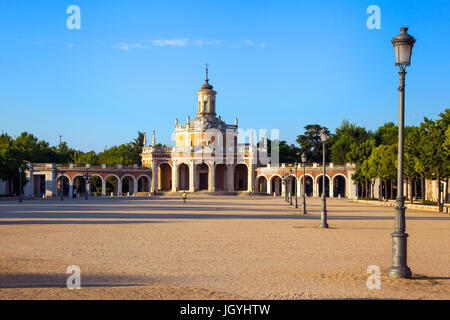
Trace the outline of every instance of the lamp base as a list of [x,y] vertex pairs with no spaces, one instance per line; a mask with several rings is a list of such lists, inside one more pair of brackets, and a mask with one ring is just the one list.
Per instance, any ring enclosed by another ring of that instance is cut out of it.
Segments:
[[402,278],[409,279],[412,277],[412,273],[410,268],[407,266],[391,266],[388,270],[388,277],[391,278]]
[[408,234],[398,231],[391,234],[393,242],[392,255],[393,253],[392,260],[392,264],[388,271],[388,277],[393,278],[406,278],[408,279],[412,277],[411,269],[407,265],[407,240]]

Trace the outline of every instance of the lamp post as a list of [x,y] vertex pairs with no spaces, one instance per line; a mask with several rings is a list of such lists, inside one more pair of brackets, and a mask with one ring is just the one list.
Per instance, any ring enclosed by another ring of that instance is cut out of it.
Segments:
[[326,144],[328,137],[327,131],[323,127],[320,131],[320,135],[321,141],[323,145],[323,175],[322,180],[323,178],[322,197],[322,203],[321,220],[320,227],[323,228],[328,228],[327,219],[326,198],[326,180],[325,182],[326,174],[326,170],[325,166],[326,162]]
[[[295,171],[296,169],[295,178],[296,176],[295,185],[295,207],[297,210],[298,206],[298,201],[297,197],[298,189],[298,163],[296,160],[295,165]],[[300,154],[297,151],[296,155]]]
[[306,154],[307,153],[303,152],[301,157],[303,165],[303,178],[302,195],[303,199],[302,210],[303,214],[307,214],[306,207],[306,196],[305,187],[306,183],[305,182],[306,178],[305,174],[306,162],[307,161]]
[[91,175],[90,177],[87,171],[84,177],[85,179],[85,200],[88,200],[88,190],[91,177]]
[[408,234],[405,233],[406,228],[404,199],[403,188],[403,175],[404,153],[404,106],[405,98],[404,94],[405,88],[405,83],[406,67],[410,65],[412,49],[416,40],[412,36],[407,33],[408,28],[401,27],[401,33],[392,39],[391,41],[395,49],[396,66],[399,66],[400,85],[398,89],[399,93],[399,109],[398,142],[397,194],[395,212],[395,225],[394,232],[391,234],[393,247],[392,252],[392,264],[388,271],[388,276],[392,278],[411,278],[412,274],[410,269],[407,265],[407,240]]
[[292,188],[291,184],[292,174],[292,169],[289,169],[289,177],[288,181],[289,187],[289,204],[292,205]]
[[19,170],[19,203],[22,203],[22,169],[23,171],[22,167],[19,167],[18,172]]
[[285,202],[288,202],[287,187],[287,181],[288,177],[287,172],[284,176],[284,180],[283,178],[284,182],[283,180],[285,187]]
[[61,195],[60,200],[62,201],[64,200],[63,195],[64,197],[64,176],[63,171],[60,171],[61,174],[60,178],[61,176],[61,181],[60,185],[61,191]]

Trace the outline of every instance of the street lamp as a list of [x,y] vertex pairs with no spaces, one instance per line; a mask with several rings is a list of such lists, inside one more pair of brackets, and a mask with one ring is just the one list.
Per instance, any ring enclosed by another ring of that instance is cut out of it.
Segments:
[[19,170],[19,203],[22,203],[22,169],[23,171],[22,167],[19,167],[18,172]]
[[60,174],[61,181],[60,183],[61,195],[60,200],[63,201],[64,199],[63,200],[64,192],[64,176],[63,171],[60,171],[61,176]]
[[404,94],[405,88],[405,83],[406,67],[410,65],[412,49],[416,40],[412,36],[407,33],[408,28],[402,26],[401,33],[392,39],[391,41],[395,49],[396,66],[399,66],[400,85],[398,89],[399,93],[399,109],[398,142],[397,194],[395,212],[395,226],[394,231],[391,235],[393,248],[392,253],[392,264],[388,271],[388,276],[392,278],[411,278],[412,274],[411,270],[407,265],[407,240],[408,234],[405,233],[406,228],[404,199],[403,186],[404,143],[404,106],[405,98]]
[[320,227],[324,228],[328,228],[327,220],[326,199],[326,182],[325,184],[326,172],[325,164],[326,158],[326,144],[328,137],[327,131],[323,127],[320,131],[320,135],[321,141],[323,145],[323,175],[322,180],[323,178],[322,197],[322,203],[321,220]]
[[302,210],[303,214],[307,214],[306,207],[306,201],[305,182],[306,178],[305,174],[306,162],[307,161],[306,154],[307,153],[303,152],[301,157],[303,165],[303,180],[302,193],[303,199]]
[[[298,201],[297,197],[298,189],[297,191],[299,183],[298,180],[298,163],[296,160],[295,164],[296,176],[295,193],[295,208],[298,208]],[[299,151],[298,153],[297,151],[296,156],[300,155]]]
[[84,177],[85,181],[85,200],[88,200],[88,192],[89,184],[91,179],[91,175],[90,177],[87,171]]
[[292,174],[292,169],[289,169],[289,181],[288,179],[289,185],[289,204],[292,205],[292,188],[291,184]]

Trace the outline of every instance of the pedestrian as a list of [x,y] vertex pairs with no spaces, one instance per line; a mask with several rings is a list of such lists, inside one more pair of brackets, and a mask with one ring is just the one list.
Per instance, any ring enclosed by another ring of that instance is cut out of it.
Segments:
[[153,191],[153,195],[156,200],[157,196],[156,187]]
[[247,191],[249,192],[249,198],[253,197],[252,196],[252,191],[251,190]]
[[187,198],[187,194],[185,190],[182,195],[183,201],[185,203]]

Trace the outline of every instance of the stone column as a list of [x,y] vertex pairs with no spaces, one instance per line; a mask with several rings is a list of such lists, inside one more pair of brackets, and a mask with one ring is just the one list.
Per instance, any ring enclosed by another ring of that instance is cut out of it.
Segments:
[[118,196],[121,196],[122,194],[122,178],[120,178],[118,182]]
[[250,159],[248,167],[248,191],[254,192],[254,169],[253,165]]
[[133,187],[133,194],[136,194],[138,191],[138,182],[136,178],[134,178],[133,181],[134,182]]
[[[70,178],[69,180],[69,198],[72,198],[73,196],[73,182]],[[104,190],[103,188],[102,190]]]
[[227,184],[227,190],[230,192],[234,192],[234,165],[232,164],[228,164],[226,165],[227,169],[226,172],[227,176],[226,180]]
[[330,177],[329,182],[329,197],[332,198],[334,197],[334,181],[333,181],[334,179]]
[[153,161],[152,166],[152,183],[150,192],[158,191],[158,169],[156,161]]
[[24,196],[27,196],[32,197],[33,195],[33,183],[34,185],[33,179],[33,175],[32,168],[31,170],[27,170],[25,171],[27,183],[23,187],[23,192]]
[[208,191],[211,192],[215,192],[215,164],[211,162],[208,177]]
[[106,196],[106,179],[102,178],[102,196]]
[[378,178],[376,178],[374,184],[373,188],[374,192],[374,196],[375,198],[379,198],[380,196],[380,179]]
[[315,178],[314,180],[313,178],[313,197],[318,197],[319,191],[318,185]]
[[172,165],[172,186],[171,191],[173,192],[177,192],[178,182],[177,165],[178,164],[174,161]]
[[45,196],[48,197],[52,197],[55,193],[56,195],[56,185],[54,176],[55,176],[54,172],[52,171],[50,171],[45,173]]
[[195,187],[195,165],[193,161],[190,163],[189,170],[189,192],[195,192],[196,188]]
[[353,172],[349,172],[347,178],[347,197],[350,199],[356,199],[356,194],[357,196],[356,190],[357,186],[351,177],[352,173]]
[[85,184],[86,191],[85,189],[85,191],[88,195],[89,197],[90,193],[90,183],[89,183]]
[[194,161],[194,190],[197,191],[198,191],[199,187],[199,174],[197,172],[196,167],[197,165]]

